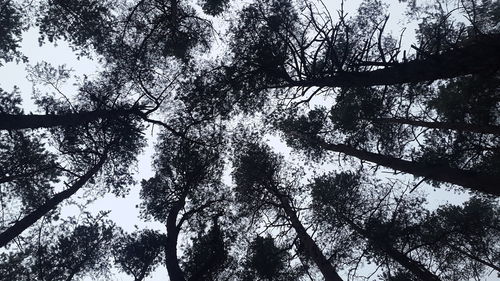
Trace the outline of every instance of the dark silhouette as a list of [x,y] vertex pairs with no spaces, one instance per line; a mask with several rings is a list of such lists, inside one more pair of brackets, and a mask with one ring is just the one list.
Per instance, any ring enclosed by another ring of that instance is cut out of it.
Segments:
[[[28,62],[21,52],[24,32],[37,28],[40,44],[67,43],[78,58],[84,57],[96,63],[99,70],[80,78],[72,76],[70,66],[52,66],[45,61],[26,66],[27,80],[33,84],[34,109],[24,109],[19,89],[0,90],[0,248],[0,280],[71,280],[110,276],[114,266],[137,281],[151,277],[160,264],[166,267],[170,281],[328,280],[335,281],[355,279],[368,262],[378,267],[368,279],[449,281],[480,279],[500,269],[498,203],[500,192],[500,90],[499,1],[456,1],[451,11],[446,5],[427,5],[408,0],[407,18],[416,23],[415,40],[407,43],[405,35],[391,32],[388,7],[384,1],[361,1],[358,10],[345,10],[342,0],[334,16],[320,1],[253,0],[243,3],[227,0],[56,0],[30,1],[0,0],[0,64]],[[89,204],[104,196],[124,197],[137,183],[136,168],[142,149],[154,149],[152,178],[140,180],[140,202],[123,201],[140,209],[140,219],[157,221],[163,230],[139,229],[127,233],[106,218],[109,211],[90,216]],[[466,202],[461,205],[428,205],[421,191],[432,192],[428,185],[439,187],[454,185]],[[279,135],[294,150],[283,156],[275,141]],[[70,204],[81,212],[69,217],[62,207]],[[73,83],[78,89],[66,94],[64,83]],[[147,148],[150,135],[158,140]],[[390,174],[379,167],[395,170]]]
[[280,190],[279,174],[280,166],[278,157],[272,153],[268,147],[255,144],[249,144],[237,161],[236,169],[234,172],[235,180],[238,188],[243,197],[251,196],[260,197],[259,193],[267,193],[272,196],[270,199],[276,202],[277,206],[283,210],[287,219],[296,233],[299,239],[304,246],[305,252],[308,257],[313,260],[321,272],[325,280],[333,281],[342,280],[334,268],[309,234],[298,218],[296,211],[292,208],[289,195]]

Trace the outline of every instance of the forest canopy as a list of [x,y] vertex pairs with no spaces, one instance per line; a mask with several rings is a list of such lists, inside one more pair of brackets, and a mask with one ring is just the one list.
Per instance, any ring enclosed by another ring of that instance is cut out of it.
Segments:
[[[251,0],[242,2],[226,0],[0,0],[0,69],[23,64],[32,92],[24,92],[21,87],[5,88],[9,76],[0,78],[0,281],[57,280],[158,280],[187,281],[224,280],[247,281],[323,280],[327,281],[370,280],[417,280],[424,281],[491,280],[500,277],[500,11],[500,2],[489,0],[461,0],[391,1]],[[34,61],[24,51],[49,46],[70,49],[73,56],[62,66],[45,61]],[[142,225],[131,228],[125,214],[119,219],[111,203],[99,210],[94,203],[122,197],[123,207],[134,210]],[[71,67],[86,61],[95,65],[95,71],[76,77]],[[25,39],[36,32],[36,46]]]

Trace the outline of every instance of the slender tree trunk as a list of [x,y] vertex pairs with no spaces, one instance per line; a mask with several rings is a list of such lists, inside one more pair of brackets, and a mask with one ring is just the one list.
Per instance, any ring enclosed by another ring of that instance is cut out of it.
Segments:
[[323,276],[326,281],[342,281],[342,279],[325,256],[312,238],[308,233],[298,218],[296,213],[290,205],[287,197],[282,195],[274,188],[271,192],[276,195],[279,199],[282,207],[299,238],[305,247],[306,254],[313,260],[319,269]]
[[422,265],[416,261],[410,258],[396,249],[385,241],[380,241],[376,240],[371,236],[369,232],[355,224],[353,221],[344,216],[341,216],[344,221],[355,231],[366,239],[376,242],[380,249],[393,259],[412,273],[422,281],[440,281],[439,277],[434,274],[427,269]]
[[419,59],[401,63],[378,70],[362,72],[341,72],[329,77],[289,82],[287,86],[316,87],[363,87],[381,85],[391,85],[407,83],[412,83],[452,78],[469,74],[482,73],[492,73],[500,68],[500,34],[489,34],[481,37],[464,46],[447,51],[437,55],[425,55],[426,59]]
[[175,204],[168,214],[166,226],[167,230],[167,236],[165,244],[165,250],[166,266],[168,273],[170,281],[186,281],[184,274],[182,270],[179,265],[179,261],[177,255],[177,243],[178,237],[180,230],[180,226],[177,225],[177,217],[181,209],[183,208],[185,200],[185,195],[181,200]]
[[167,228],[168,233],[165,245],[166,262],[166,266],[168,273],[170,281],[185,281],[184,274],[179,265],[179,261],[177,255],[176,249],[178,236],[178,229]]
[[410,125],[436,129],[442,129],[453,130],[457,131],[478,133],[483,134],[487,134],[500,135],[500,126],[490,125],[480,125],[465,123],[438,122],[430,122],[413,120],[406,118],[379,118],[375,119],[372,119],[372,121],[380,123],[389,123]]
[[321,140],[315,140],[315,143],[326,150],[343,153],[354,157],[396,170],[427,178],[427,179],[450,183],[462,186],[469,189],[476,191],[490,194],[500,196],[500,176],[495,176],[468,170],[457,169],[444,166],[429,165],[388,156],[361,150],[342,144],[331,144]]
[[495,270],[500,273],[500,266],[494,264],[488,261],[482,259],[467,252],[463,250],[458,246],[452,245],[453,244],[448,244],[450,248],[466,256],[471,259],[476,261]]
[[46,202],[17,222],[6,230],[0,234],[0,247],[3,247],[20,234],[49,212],[57,207],[59,203],[68,198],[74,194],[81,188],[101,169],[105,162],[107,158],[106,156],[102,156],[98,163],[94,166],[85,174],[81,177],[69,188],[55,195],[50,199]]
[[121,109],[107,110],[85,111],[73,113],[38,115],[26,115],[4,114],[0,114],[0,130],[31,129],[42,128],[46,128],[58,126],[68,127],[69,126],[75,126],[87,123],[101,119],[114,119],[129,115],[134,115],[141,116],[142,113],[137,109]]

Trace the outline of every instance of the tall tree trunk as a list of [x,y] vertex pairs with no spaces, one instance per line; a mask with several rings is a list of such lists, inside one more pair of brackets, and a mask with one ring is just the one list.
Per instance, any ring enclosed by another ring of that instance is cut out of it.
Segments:
[[439,122],[430,122],[414,120],[406,118],[379,118],[370,120],[379,123],[389,123],[410,125],[436,129],[445,129],[466,132],[470,132],[484,134],[491,134],[500,136],[500,126],[490,125],[481,125],[466,123]]
[[342,220],[343,220],[355,231],[366,239],[375,242],[379,246],[381,250],[393,259],[412,273],[422,281],[440,281],[439,277],[434,274],[427,269],[422,265],[416,261],[410,258],[401,252],[396,249],[385,241],[377,241],[380,239],[374,239],[370,233],[356,224],[350,219],[342,215],[341,216]]
[[173,207],[168,214],[166,226],[167,230],[167,236],[165,244],[165,252],[166,266],[168,273],[170,281],[186,281],[183,271],[180,267],[179,262],[177,255],[177,243],[178,237],[180,230],[180,226],[177,225],[177,217],[180,211],[184,207],[185,201],[185,194]]
[[177,255],[177,251],[176,251],[178,235],[179,233],[177,229],[168,230],[168,226],[167,229],[168,233],[165,245],[165,250],[166,266],[168,273],[170,281],[185,281],[184,274],[179,265],[179,261]]
[[323,276],[326,281],[342,281],[342,279],[325,256],[312,238],[308,233],[298,218],[296,213],[290,205],[287,197],[279,193],[274,187],[271,191],[274,195],[278,197],[280,201],[280,204],[297,234],[300,240],[303,244],[305,248],[306,253],[315,263],[319,269]]
[[51,114],[43,115],[27,115],[5,114],[0,114],[0,130],[31,129],[42,128],[46,128],[58,126],[68,127],[69,126],[75,126],[87,123],[101,119],[114,119],[125,116],[132,115],[142,116],[144,114],[134,107],[133,109],[120,109],[106,110],[84,111],[76,113]]
[[500,266],[498,265],[496,265],[490,262],[480,258],[474,255],[469,253],[458,246],[452,244],[448,244],[449,247],[454,250],[466,256],[471,259],[491,268],[495,270],[500,274]]
[[452,78],[469,74],[494,72],[500,68],[500,34],[487,34],[459,48],[452,49],[436,55],[425,55],[426,59],[418,59],[411,61],[401,63],[378,70],[362,72],[341,72],[329,77],[289,82],[287,86],[316,87],[363,87],[381,85],[391,85],[407,83],[412,83]]
[[74,194],[88,182],[102,167],[107,159],[106,155],[101,157],[98,163],[94,166],[85,174],[81,177],[69,188],[55,195],[50,199],[46,202],[17,222],[6,230],[0,234],[0,248],[6,245],[12,240],[19,235],[25,230],[31,226],[37,221],[49,212],[57,207],[59,203],[68,198]]
[[500,176],[495,176],[468,170],[458,169],[445,166],[440,166],[424,164],[412,161],[404,160],[393,157],[361,150],[342,144],[331,144],[321,140],[314,140],[316,144],[326,150],[343,153],[354,157],[396,170],[433,180],[455,184],[476,191],[490,194],[500,196]]

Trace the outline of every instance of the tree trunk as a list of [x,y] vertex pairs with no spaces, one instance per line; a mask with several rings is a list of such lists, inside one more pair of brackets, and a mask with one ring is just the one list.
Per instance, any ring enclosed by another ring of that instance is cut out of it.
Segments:
[[495,270],[499,273],[500,273],[500,266],[494,264],[488,261],[482,259],[467,252],[463,250],[458,246],[452,245],[453,244],[448,244],[449,247],[454,250],[466,256],[471,259],[476,261]]
[[102,156],[98,163],[94,166],[85,174],[81,177],[69,188],[55,195],[50,199],[46,202],[17,222],[6,230],[0,234],[0,247],[3,247],[20,234],[49,212],[57,207],[59,203],[68,198],[74,194],[81,188],[101,169],[105,162],[107,158],[106,156]]
[[373,241],[379,246],[381,250],[393,259],[412,273],[422,281],[440,281],[439,277],[434,274],[427,269],[422,265],[416,261],[411,259],[407,256],[396,249],[385,241],[380,241],[376,240],[371,236],[369,232],[355,224],[352,220],[349,219],[344,216],[341,216],[344,221],[355,231],[366,239]]
[[418,59],[408,62],[404,62],[385,68],[372,71],[360,72],[341,72],[329,77],[289,82],[288,86],[311,87],[364,87],[382,85],[391,85],[407,83],[412,83],[452,78],[469,74],[482,73],[492,73],[500,68],[500,34],[485,35],[459,48],[452,49],[436,55],[425,55],[425,59]]
[[142,116],[140,110],[133,108],[135,109],[121,109],[107,110],[85,111],[73,113],[38,115],[26,115],[4,114],[0,114],[0,130],[32,129],[41,128],[46,128],[58,126],[66,127],[71,126],[75,126],[87,123],[101,119],[114,119],[129,115],[133,115]]
[[465,123],[439,122],[431,122],[421,121],[404,118],[378,118],[376,119],[372,119],[372,121],[382,123],[389,123],[410,125],[436,129],[455,130],[455,131],[470,132],[484,134],[491,134],[500,136],[500,126],[490,125],[480,125]]
[[450,183],[462,186],[469,189],[476,191],[490,194],[500,196],[500,176],[495,176],[468,170],[457,169],[444,166],[429,165],[388,156],[361,150],[342,144],[331,144],[319,139],[316,144],[327,150],[338,152],[380,165],[400,171],[427,178],[427,179]]
[[275,189],[271,192],[276,195],[279,199],[282,207],[299,238],[305,247],[306,254],[313,260],[319,269],[323,276],[326,281],[342,281],[342,279],[335,270],[332,265],[324,255],[320,249],[312,238],[308,233],[298,218],[296,212],[292,208],[288,201],[287,197],[282,195]]
[[172,230],[167,227],[168,234],[165,245],[166,262],[166,266],[168,273],[170,281],[185,281],[184,274],[179,265],[179,261],[177,255],[176,249],[178,236],[178,230]]
[[180,211],[184,206],[185,198],[185,194],[178,203],[176,203],[170,211],[167,218],[166,229],[167,227],[167,236],[165,244],[165,250],[166,266],[168,273],[170,281],[186,281],[184,274],[182,270],[179,265],[179,261],[177,255],[177,242],[180,229],[180,226],[177,225],[177,217]]

